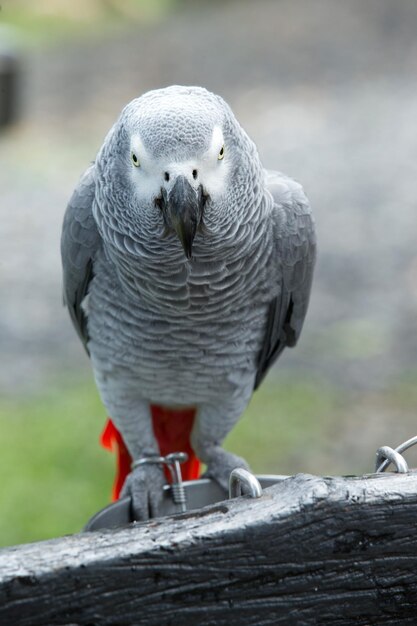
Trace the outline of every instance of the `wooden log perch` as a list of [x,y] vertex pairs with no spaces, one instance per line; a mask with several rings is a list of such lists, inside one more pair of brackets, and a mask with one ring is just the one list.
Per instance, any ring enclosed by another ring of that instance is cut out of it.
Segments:
[[139,524],[119,530],[88,533],[4,549],[0,553],[0,625],[110,625],[143,624],[147,626],[314,625],[417,625],[417,471],[406,474],[383,474],[357,478],[325,478],[299,474],[265,490],[260,500],[244,497],[210,506],[201,510]]

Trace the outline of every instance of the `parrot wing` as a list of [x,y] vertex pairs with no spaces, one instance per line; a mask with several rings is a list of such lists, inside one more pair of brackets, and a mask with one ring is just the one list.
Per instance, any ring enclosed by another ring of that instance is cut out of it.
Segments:
[[86,317],[82,307],[82,303],[88,291],[88,287],[93,275],[93,262],[96,252],[100,245],[100,238],[92,212],[92,206],[95,194],[94,165],[91,165],[82,177],[69,202],[64,218],[61,242],[61,253],[63,268],[63,289],[64,303],[68,308],[72,321],[85,348],[88,352],[87,344],[88,340]]
[[280,288],[279,293],[270,303],[265,334],[261,351],[259,356],[258,367],[254,388],[257,389],[269,369],[286,346],[292,347],[296,344],[301,332],[309,301],[316,251],[316,244],[314,224],[309,204],[300,185],[291,179],[277,172],[266,172],[267,189],[271,193],[274,203],[272,215],[273,220],[275,256],[278,260]]

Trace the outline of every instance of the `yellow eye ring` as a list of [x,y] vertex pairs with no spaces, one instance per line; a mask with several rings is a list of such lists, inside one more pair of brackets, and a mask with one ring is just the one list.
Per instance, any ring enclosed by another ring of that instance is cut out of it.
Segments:
[[140,164],[139,160],[137,156],[134,152],[132,152],[131,157],[133,163],[135,167],[139,167],[140,165]]
[[225,150],[224,145],[223,145],[220,150],[218,156],[218,160],[222,160],[224,157]]

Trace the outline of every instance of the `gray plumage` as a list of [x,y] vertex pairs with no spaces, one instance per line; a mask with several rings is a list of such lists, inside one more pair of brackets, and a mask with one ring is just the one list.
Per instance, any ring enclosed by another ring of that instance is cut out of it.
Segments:
[[[173,87],[148,93],[128,105],[105,140],[94,164],[84,174],[70,201],[64,220],[62,243],[64,278],[64,297],[77,331],[89,352],[102,400],[125,439],[133,458],[158,452],[149,417],[149,403],[171,406],[196,406],[198,411],[191,444],[214,478],[224,483],[233,465],[246,463],[219,448],[222,441],[242,413],[254,389],[286,346],[294,346],[299,338],[308,304],[315,256],[315,234],[309,204],[299,184],[277,172],[264,171],[254,145],[223,100],[201,88]],[[155,509],[158,497],[154,492],[162,479],[155,467],[146,466],[128,481],[125,491],[133,494],[138,514],[146,518],[147,499]],[[173,196],[186,192],[195,198],[194,227],[183,214],[177,219]],[[188,245],[192,246],[192,257],[187,259]],[[155,482],[155,489],[150,489],[149,480]]]

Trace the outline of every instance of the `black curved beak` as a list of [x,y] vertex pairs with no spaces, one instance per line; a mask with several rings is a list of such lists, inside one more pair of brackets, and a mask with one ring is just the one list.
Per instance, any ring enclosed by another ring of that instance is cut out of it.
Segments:
[[157,203],[160,207],[163,213],[166,226],[175,231],[181,243],[187,258],[190,259],[192,255],[192,247],[196,232],[202,220],[204,206],[206,199],[201,185],[197,190],[192,187],[185,176],[179,175],[172,188],[168,194],[165,189],[161,189],[161,197],[157,199]]

